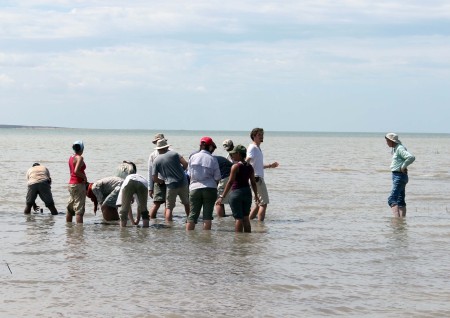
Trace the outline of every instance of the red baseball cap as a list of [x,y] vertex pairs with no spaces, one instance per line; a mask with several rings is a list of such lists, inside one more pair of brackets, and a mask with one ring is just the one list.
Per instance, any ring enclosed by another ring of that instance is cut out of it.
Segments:
[[214,144],[213,140],[209,137],[203,137],[202,139],[201,137],[200,143],[204,143],[206,146],[210,146]]

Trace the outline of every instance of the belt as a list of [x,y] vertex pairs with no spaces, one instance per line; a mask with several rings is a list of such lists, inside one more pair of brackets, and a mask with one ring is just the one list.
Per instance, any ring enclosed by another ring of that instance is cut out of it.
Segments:
[[392,171],[392,173],[403,174],[407,174],[407,172],[397,171]]

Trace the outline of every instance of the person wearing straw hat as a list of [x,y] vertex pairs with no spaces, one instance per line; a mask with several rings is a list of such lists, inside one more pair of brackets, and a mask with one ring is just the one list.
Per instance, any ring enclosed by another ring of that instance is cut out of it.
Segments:
[[177,196],[179,197],[185,209],[186,216],[188,216],[190,212],[189,197],[189,188],[185,170],[188,164],[185,159],[176,152],[172,150],[168,151],[170,146],[165,138],[158,140],[155,148],[159,153],[154,162],[152,170],[154,175],[152,177],[155,184],[165,184],[167,190],[166,195],[165,221],[172,221],[172,215],[175,205]]
[[[154,151],[150,155],[148,161],[148,193],[149,197],[153,199],[153,205],[150,211],[150,218],[152,219],[156,218],[158,211],[160,207],[166,200],[166,185],[163,183],[159,184],[154,182],[153,177],[153,164],[156,158],[159,154],[158,150],[154,148]],[[164,139],[167,141],[163,133],[156,133],[152,142],[155,146],[158,141]]]
[[388,146],[392,148],[391,152],[393,156],[390,168],[392,175],[393,186],[392,187],[391,193],[388,199],[388,203],[391,208],[394,217],[406,217],[405,187],[409,180],[407,167],[415,161],[415,157],[403,146],[396,133],[389,133],[385,135],[385,139]]

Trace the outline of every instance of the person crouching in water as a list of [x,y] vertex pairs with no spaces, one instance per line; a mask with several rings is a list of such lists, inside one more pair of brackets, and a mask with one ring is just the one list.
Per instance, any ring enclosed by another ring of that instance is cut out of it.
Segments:
[[258,203],[259,199],[257,191],[255,176],[253,166],[246,161],[247,152],[245,147],[241,145],[237,145],[230,153],[235,163],[231,168],[229,179],[225,187],[223,194],[219,196],[216,202],[217,206],[221,204],[224,197],[231,191],[229,198],[229,202],[235,222],[235,232],[251,232],[251,226],[249,216],[252,200],[252,195],[251,188],[253,191],[256,203]]
[[91,199],[94,204],[94,214],[96,214],[98,208],[98,204],[100,204],[102,214],[105,221],[115,221],[119,220],[119,216],[116,204],[120,189],[124,179],[117,177],[108,177],[96,181],[95,183],[89,183],[87,190],[87,197]]
[[[143,227],[149,227],[149,213],[147,208],[148,186],[148,182],[143,176],[136,174],[129,174],[124,180],[120,188],[119,194],[117,198],[116,204],[118,207],[120,206],[119,214],[121,223],[121,227],[126,227],[127,223],[127,215],[133,225],[139,225],[141,214],[143,221]],[[135,197],[136,198],[138,207],[136,222],[133,218],[131,207]]]
[[387,145],[392,148],[392,153],[393,155],[390,167],[392,174],[392,178],[393,184],[391,193],[388,199],[388,203],[391,208],[394,217],[406,217],[405,187],[409,180],[407,167],[415,161],[415,157],[410,153],[406,149],[398,138],[398,135],[394,133],[388,133],[385,137]]

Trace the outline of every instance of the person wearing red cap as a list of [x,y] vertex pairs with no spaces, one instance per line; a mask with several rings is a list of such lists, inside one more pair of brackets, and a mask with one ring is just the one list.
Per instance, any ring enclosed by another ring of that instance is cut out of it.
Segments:
[[218,161],[212,156],[212,153],[216,147],[214,141],[209,137],[203,137],[200,141],[200,151],[191,155],[188,164],[188,174],[190,178],[189,193],[189,198],[191,210],[186,223],[186,230],[194,230],[201,210],[203,209],[203,230],[211,230],[211,225],[213,218],[214,207],[217,197],[217,185],[221,177]]

